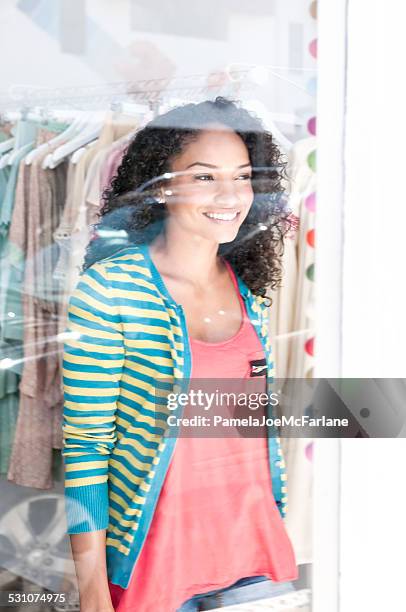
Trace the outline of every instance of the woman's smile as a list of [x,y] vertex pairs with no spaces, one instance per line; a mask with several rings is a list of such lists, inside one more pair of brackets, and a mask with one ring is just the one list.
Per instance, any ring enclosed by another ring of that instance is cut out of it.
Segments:
[[218,223],[231,223],[238,220],[240,213],[239,209],[234,211],[222,212],[212,211],[214,212],[204,212],[203,215],[207,217],[211,222]]

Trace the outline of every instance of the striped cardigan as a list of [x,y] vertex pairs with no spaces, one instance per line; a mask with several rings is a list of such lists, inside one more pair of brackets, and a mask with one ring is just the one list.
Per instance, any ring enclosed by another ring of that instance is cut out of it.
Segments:
[[[176,443],[176,436],[168,436],[165,425],[169,412],[165,405],[165,394],[186,385],[191,371],[191,356],[185,317],[182,306],[174,302],[152,260],[147,245],[126,247],[117,253],[94,264],[82,273],[77,286],[70,299],[63,358],[63,377],[64,397],[63,424],[66,515],[69,534],[106,529],[106,554],[108,579],[126,589],[147,534]],[[267,309],[262,298],[254,295],[237,274],[238,285],[250,318],[262,343],[267,361],[268,393],[273,380],[274,368],[268,332]],[[285,516],[287,503],[285,467],[279,439],[274,431],[268,438],[269,462],[273,492],[281,517]]]

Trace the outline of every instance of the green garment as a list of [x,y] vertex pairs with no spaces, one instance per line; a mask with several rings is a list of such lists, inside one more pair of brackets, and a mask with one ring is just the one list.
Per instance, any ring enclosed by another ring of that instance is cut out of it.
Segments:
[[[15,146],[18,153],[12,165],[0,169],[0,361],[9,358],[21,358],[23,354],[23,348],[20,342],[8,342],[4,337],[5,322],[7,321],[6,302],[8,285],[11,273],[9,254],[10,247],[8,238],[12,215],[20,162],[33,147],[37,127],[34,123],[26,121],[20,121],[17,129]],[[22,363],[16,368],[0,368],[0,474],[6,474],[8,470],[17,421],[19,400],[19,382]]]

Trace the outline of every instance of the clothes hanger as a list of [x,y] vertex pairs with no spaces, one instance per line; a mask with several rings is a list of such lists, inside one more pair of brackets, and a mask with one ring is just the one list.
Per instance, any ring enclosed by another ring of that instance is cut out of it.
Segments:
[[6,140],[0,143],[0,155],[10,151],[14,146],[15,142],[15,138],[13,137],[11,138]]
[[90,141],[86,146],[85,146],[78,149],[72,154],[71,159],[72,164],[77,164],[85,152],[95,143],[97,139]]
[[[33,154],[30,159],[25,160],[27,164],[31,163],[34,158],[42,151],[46,150],[47,148],[65,144],[68,141],[76,137],[80,132],[88,124],[90,113],[84,112],[80,112],[80,113],[65,130],[47,142],[40,146],[32,152]],[[49,153],[42,161],[42,167],[43,169],[51,167],[53,153]]]
[[[89,113],[82,113],[77,117],[76,117],[70,126],[63,132],[50,141],[47,146],[52,144],[54,145],[59,143],[62,144],[78,135],[83,128],[87,125]],[[49,153],[44,159],[42,165],[43,170],[44,169],[52,167],[49,165],[52,161],[53,153]]]
[[25,164],[30,165],[35,158],[49,147],[57,145],[59,143],[63,143],[75,136],[84,123],[83,122],[83,112],[81,115],[77,116],[67,128],[62,132],[58,134],[53,138],[47,142],[40,145],[34,149],[29,153],[25,159]]
[[[57,136],[58,140],[55,144],[59,143],[63,144],[79,135],[82,130],[85,129],[88,124],[91,114],[88,112],[82,112],[74,121],[69,128],[59,135]],[[52,167],[53,153],[49,153],[44,159],[42,165],[42,169],[50,168]]]
[[105,116],[102,118],[95,118],[93,114],[90,121],[73,139],[59,147],[54,151],[46,167],[53,169],[67,157],[73,153],[78,149],[88,144],[92,141],[98,138],[105,122]]
[[14,137],[2,142],[0,145],[0,169],[6,167],[8,163],[8,160],[12,151],[14,148],[16,141],[15,137]]
[[[0,162],[3,162],[2,164],[0,163],[0,167],[3,168],[7,166],[12,166],[17,159],[21,152],[26,149],[32,147],[35,143],[35,141],[32,141],[25,144],[18,148],[3,156]],[[3,158],[7,158],[7,159],[3,161]]]
[[1,156],[0,161],[0,169],[4,168],[8,165],[8,161],[10,157],[11,153],[12,152],[8,152]]
[[0,167],[4,167],[7,165],[12,166],[18,158],[21,151],[26,148],[32,147],[35,143],[35,136],[36,130],[31,134],[32,142],[27,141],[27,135],[24,130],[20,131],[20,129],[24,124],[26,126],[30,124],[35,125],[35,122],[39,120],[39,117],[27,107],[23,107],[19,114],[20,115],[15,135],[15,141],[13,149],[8,155],[6,160],[2,159],[3,165]]

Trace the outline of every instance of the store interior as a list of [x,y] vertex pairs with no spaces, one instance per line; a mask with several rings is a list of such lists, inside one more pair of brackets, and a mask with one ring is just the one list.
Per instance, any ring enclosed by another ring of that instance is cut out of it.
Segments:
[[[286,158],[288,173],[286,192],[297,230],[286,238],[281,288],[268,294],[273,299],[270,328],[277,378],[310,380],[317,376],[337,376],[338,339],[334,332],[337,313],[334,306],[324,308],[326,294],[334,295],[335,274],[328,274],[319,252],[325,253],[332,225],[323,212],[318,218],[319,186],[325,202],[326,175],[319,184],[318,46],[319,18],[316,0],[258,1],[251,5],[233,0],[197,4],[180,1],[167,3],[138,0],[99,1],[4,0],[0,9],[5,25],[0,46],[10,59],[4,66],[0,95],[1,281],[3,294],[1,318],[0,477],[0,591],[73,592],[71,611],[75,608],[75,573],[64,522],[60,365],[68,299],[77,282],[83,258],[100,205],[102,193],[114,175],[129,138],[150,119],[173,106],[223,96],[235,99],[262,119]],[[346,457],[351,448],[348,441],[282,437],[289,500],[285,523],[295,551],[299,572],[294,594],[228,608],[230,612],[264,610],[335,612],[338,578],[339,488],[344,472],[348,488],[352,482]],[[29,608],[35,612],[69,609],[40,603]],[[325,228],[320,243],[314,239],[319,228]]]

